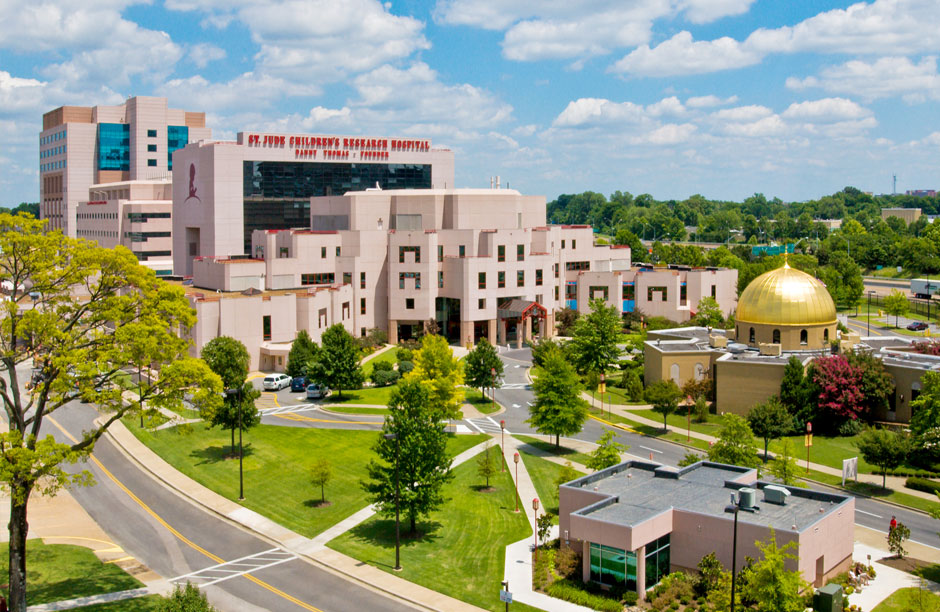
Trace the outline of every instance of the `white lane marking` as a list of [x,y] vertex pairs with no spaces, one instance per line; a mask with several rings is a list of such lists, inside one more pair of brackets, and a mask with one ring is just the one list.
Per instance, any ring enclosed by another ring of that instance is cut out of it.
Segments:
[[223,563],[207,567],[197,571],[186,574],[170,579],[169,582],[176,583],[186,580],[191,582],[195,580],[205,581],[195,585],[200,588],[208,586],[246,574],[258,571],[297,559],[296,555],[280,548],[273,548],[268,550],[249,555]]
[[526,404],[531,407],[531,406],[535,406],[534,405],[532,402],[528,402],[527,400]]
[[855,512],[868,515],[876,518],[880,519],[884,518],[882,516],[878,515],[868,512],[856,508]]
[[512,404],[513,409],[514,408],[517,408],[522,407],[518,404]]
[[513,367],[515,368],[519,368],[522,366],[518,364]]
[[467,418],[467,422],[480,433],[484,433],[482,429],[475,423],[471,420]]
[[639,446],[639,447],[649,451],[661,454],[663,454],[663,451],[658,450],[643,446]]

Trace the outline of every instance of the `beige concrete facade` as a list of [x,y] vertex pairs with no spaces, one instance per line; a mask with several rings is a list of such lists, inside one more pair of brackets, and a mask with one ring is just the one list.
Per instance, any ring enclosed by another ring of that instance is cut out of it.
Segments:
[[779,344],[782,351],[819,350],[829,349],[830,341],[837,340],[837,328],[836,323],[811,325],[776,325],[739,321],[736,325],[736,334],[739,341],[755,348],[768,344]]
[[909,225],[919,219],[922,213],[921,208],[881,208],[881,215],[882,219],[886,220],[891,217],[896,217],[902,219],[905,223]]
[[[40,135],[40,218],[48,220],[50,229],[60,229],[72,238],[77,235],[76,215],[79,202],[87,200],[90,186],[119,181],[163,179],[169,177],[168,142],[168,126],[179,126],[188,128],[188,142],[210,138],[211,130],[205,127],[205,113],[168,108],[166,98],[131,97],[123,105],[84,107],[64,106],[44,114],[42,131]],[[126,171],[102,169],[99,157],[99,124],[128,124],[128,163]]]

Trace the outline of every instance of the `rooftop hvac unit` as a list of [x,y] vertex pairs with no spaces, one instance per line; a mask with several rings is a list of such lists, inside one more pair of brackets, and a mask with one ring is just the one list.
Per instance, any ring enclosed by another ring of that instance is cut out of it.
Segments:
[[787,499],[791,494],[791,492],[785,488],[775,485],[768,485],[763,488],[764,494],[764,501],[775,504],[784,505]]
[[738,489],[738,505],[740,509],[752,509],[756,503],[756,495],[757,493],[755,489],[748,487]]
[[727,345],[728,351],[732,353],[742,353],[746,351],[748,347],[746,344],[736,343],[731,343]]

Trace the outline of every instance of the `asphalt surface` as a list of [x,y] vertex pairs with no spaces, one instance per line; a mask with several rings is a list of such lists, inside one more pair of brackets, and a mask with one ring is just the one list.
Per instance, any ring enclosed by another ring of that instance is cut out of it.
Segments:
[[[94,456],[102,465],[90,461],[84,467],[94,474],[96,483],[93,487],[74,488],[71,493],[114,541],[129,553],[164,577],[173,578],[218,565],[220,560],[229,561],[271,550],[273,545],[238,528],[169,491],[103,438],[96,445]],[[246,576],[238,576],[205,588],[210,599],[223,609],[237,612],[256,610],[341,612],[350,610],[405,611],[413,608],[350,582],[301,559],[292,560],[252,572],[253,580]],[[92,407],[76,403],[56,413],[53,419],[73,436],[78,437],[97,415]],[[66,435],[47,420],[47,431],[66,442]]]

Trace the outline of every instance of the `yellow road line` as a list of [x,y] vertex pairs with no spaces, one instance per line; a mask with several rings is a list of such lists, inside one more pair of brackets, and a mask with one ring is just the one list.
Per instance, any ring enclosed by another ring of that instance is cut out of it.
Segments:
[[102,562],[106,564],[111,564],[124,562],[127,561],[136,560],[134,557],[130,556],[119,558]]
[[[865,331],[868,335],[867,323],[863,323],[851,319],[847,319],[847,323],[851,326],[858,328],[859,331]],[[872,334],[881,336],[885,334],[876,330],[871,330]]]
[[262,392],[262,396],[271,396],[271,400],[272,398],[276,407],[280,407],[280,405],[277,398],[277,394],[273,392]]
[[[186,537],[170,525],[113,475],[97,458],[92,455],[91,459],[106,476],[111,480],[146,512],[171,533],[184,543],[219,564],[226,563],[222,558],[208,551]],[[248,574],[243,574],[244,577],[273,593],[311,612],[323,612],[323,611],[300,600],[255,577]],[[50,416],[45,417],[66,436],[75,443],[79,442],[66,429]]]
[[593,419],[600,422],[610,426],[615,427],[628,432],[633,433],[637,433],[636,430],[629,426],[624,425],[612,422],[602,418],[592,415],[588,415]]

